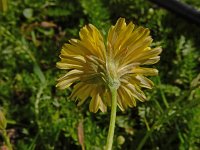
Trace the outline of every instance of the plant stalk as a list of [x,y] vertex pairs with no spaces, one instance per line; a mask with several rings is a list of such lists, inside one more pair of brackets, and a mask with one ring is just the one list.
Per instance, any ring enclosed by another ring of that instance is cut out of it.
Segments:
[[3,130],[2,132],[2,136],[4,140],[6,147],[7,145],[8,150],[13,150],[12,147],[11,142],[10,144],[10,140],[6,132],[6,130]]
[[108,134],[107,139],[106,150],[112,150],[113,140],[114,134],[115,124],[116,118],[117,102],[117,88],[115,87],[110,87],[111,95],[112,95],[111,106],[111,113],[110,122]]

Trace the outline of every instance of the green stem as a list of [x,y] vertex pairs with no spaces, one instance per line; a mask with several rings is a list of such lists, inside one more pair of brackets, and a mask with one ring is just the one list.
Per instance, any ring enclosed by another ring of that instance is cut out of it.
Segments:
[[117,88],[113,87],[110,87],[111,95],[112,95],[111,110],[111,115],[109,129],[107,139],[106,150],[110,150],[112,149],[113,141],[114,134],[115,124],[116,117],[117,103]]
[[141,150],[145,143],[147,139],[148,139],[152,132],[152,130],[148,131],[147,131],[145,135],[141,141],[140,142],[136,149],[137,150]]
[[167,109],[168,107],[169,109],[169,105],[167,101],[167,100],[163,91],[160,87],[161,87],[161,82],[159,77],[157,77],[160,91],[162,99]]
[[11,142],[10,144],[10,140],[6,132],[6,130],[1,131],[4,133],[2,133],[5,144],[8,148],[8,150],[13,150],[12,147]]
[[0,11],[5,12],[7,11],[8,7],[7,0],[0,0]]

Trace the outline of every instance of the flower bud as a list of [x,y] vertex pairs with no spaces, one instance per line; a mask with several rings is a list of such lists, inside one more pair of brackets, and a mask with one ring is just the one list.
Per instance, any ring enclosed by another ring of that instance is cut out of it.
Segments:
[[125,140],[125,138],[124,137],[120,135],[120,136],[117,137],[117,141],[119,145],[120,145],[124,144]]

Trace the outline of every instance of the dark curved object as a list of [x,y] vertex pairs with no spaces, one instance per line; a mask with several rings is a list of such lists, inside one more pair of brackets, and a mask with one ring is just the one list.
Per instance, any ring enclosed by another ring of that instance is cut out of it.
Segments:
[[163,7],[169,10],[186,19],[196,24],[200,25],[200,11],[198,11],[190,6],[186,4],[179,2],[181,1],[175,0],[149,0],[151,1],[162,7]]

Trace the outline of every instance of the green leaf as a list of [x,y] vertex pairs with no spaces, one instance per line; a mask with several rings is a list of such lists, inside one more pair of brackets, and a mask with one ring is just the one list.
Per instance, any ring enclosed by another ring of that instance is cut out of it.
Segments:
[[39,66],[36,64],[34,64],[34,69],[33,67],[34,72],[38,77],[42,83],[45,83],[46,79],[45,81],[45,77]]

